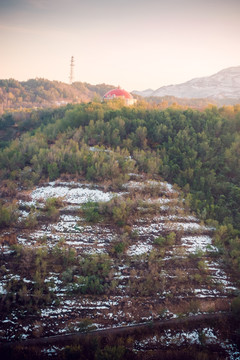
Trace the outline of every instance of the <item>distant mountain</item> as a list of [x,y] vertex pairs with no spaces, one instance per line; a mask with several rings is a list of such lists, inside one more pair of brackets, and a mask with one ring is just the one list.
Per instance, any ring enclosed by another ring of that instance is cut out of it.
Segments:
[[52,81],[45,79],[31,79],[27,81],[20,82],[13,79],[6,80],[0,80],[0,113],[9,110],[24,108],[43,108],[59,106],[69,103],[89,102],[95,98],[101,99],[106,92],[115,88],[114,86],[105,84],[93,85],[87,83],[75,82],[71,85],[57,81]]
[[139,95],[145,97],[156,97],[173,96],[179,98],[205,98],[218,100],[229,99],[240,99],[240,66],[225,69],[213,75],[208,77],[196,78],[181,84],[166,86],[161,87],[151,93],[149,89],[144,91],[133,91],[134,94]]
[[152,96],[152,95],[154,92],[154,90],[150,89],[145,89],[147,90],[139,91],[134,91],[131,93],[138,95],[139,95],[143,97],[148,97]]

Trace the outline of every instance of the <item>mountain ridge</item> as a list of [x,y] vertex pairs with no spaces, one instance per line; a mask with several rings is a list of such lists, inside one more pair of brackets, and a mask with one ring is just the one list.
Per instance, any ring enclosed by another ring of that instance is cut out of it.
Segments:
[[137,91],[135,90],[131,93],[145,97],[153,97],[174,96],[178,98],[206,98],[218,100],[223,99],[240,99],[240,66],[237,66],[224,69],[212,75],[204,77],[200,77],[194,78],[186,82],[174,85],[163,86],[155,90],[153,90],[151,94],[149,89],[142,91]]

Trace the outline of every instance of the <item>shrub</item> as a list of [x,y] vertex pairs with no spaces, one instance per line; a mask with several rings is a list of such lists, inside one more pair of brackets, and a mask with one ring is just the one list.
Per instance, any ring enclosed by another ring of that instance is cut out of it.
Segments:
[[47,169],[50,182],[51,181],[56,180],[59,176],[60,175],[57,163],[55,162],[48,164]]
[[204,262],[206,261],[201,260],[197,263],[199,264],[197,265],[199,270],[203,272],[206,272],[208,268],[206,263]]
[[175,242],[176,238],[176,234],[173,232],[171,232],[171,233],[167,235],[166,240],[167,244],[169,245],[173,245]]
[[119,242],[115,244],[114,247],[114,252],[118,254],[123,253],[125,249],[126,245],[124,242]]
[[68,291],[69,293],[80,294],[86,294],[99,295],[104,294],[105,290],[105,286],[102,284],[103,280],[99,278],[99,277],[95,275],[90,275],[92,276],[80,276],[77,281],[77,283],[73,283],[68,286]]
[[87,222],[90,222],[95,223],[100,221],[101,217],[100,213],[99,212],[99,203],[91,201],[89,201],[83,205],[82,208],[83,214]]
[[67,283],[72,282],[73,278],[73,269],[71,268],[69,268],[63,272],[61,276],[62,281],[65,283]]
[[59,210],[56,208],[60,207],[61,202],[62,201],[57,198],[49,198],[46,200],[45,207],[44,206],[43,211],[48,215],[46,216],[52,220],[56,220],[58,218],[59,214]]
[[9,226],[16,222],[17,218],[17,206],[15,203],[7,204],[2,204],[0,201],[0,228],[8,227]]
[[164,246],[166,243],[166,239],[164,237],[160,236],[154,239],[154,244],[158,245],[159,246]]
[[31,210],[29,214],[26,218],[25,221],[25,225],[26,227],[31,229],[35,228],[38,224],[37,216],[37,212],[35,210]]
[[161,247],[168,245],[171,246],[175,243],[176,235],[174,232],[172,232],[166,236],[166,238],[162,236],[160,236],[154,239],[154,244],[155,244]]
[[124,358],[126,351],[124,347],[122,346],[112,346],[112,347],[107,345],[104,349],[97,351],[96,356],[96,360],[120,360]]

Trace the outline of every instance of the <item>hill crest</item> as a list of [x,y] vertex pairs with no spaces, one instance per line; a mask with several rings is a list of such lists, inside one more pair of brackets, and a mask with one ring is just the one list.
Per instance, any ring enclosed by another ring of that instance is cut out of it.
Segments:
[[141,91],[133,91],[133,93],[144,97],[155,97],[174,96],[178,98],[207,98],[216,100],[231,99],[240,99],[240,66],[224,69],[210,76],[205,77],[195,78],[183,83],[174,85],[164,86],[159,88],[151,93],[149,90]]

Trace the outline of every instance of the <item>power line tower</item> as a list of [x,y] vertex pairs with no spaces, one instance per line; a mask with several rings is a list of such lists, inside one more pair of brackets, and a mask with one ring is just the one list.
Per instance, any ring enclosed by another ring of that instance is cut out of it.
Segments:
[[73,72],[74,68],[74,58],[72,55],[71,59],[70,68],[70,74],[69,78],[70,84],[72,84],[74,76]]

